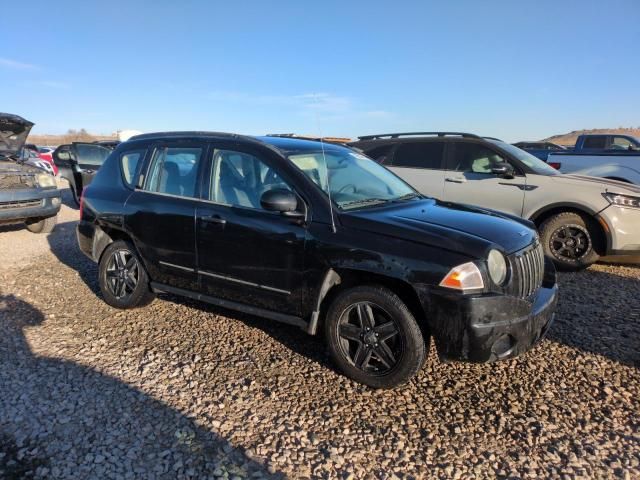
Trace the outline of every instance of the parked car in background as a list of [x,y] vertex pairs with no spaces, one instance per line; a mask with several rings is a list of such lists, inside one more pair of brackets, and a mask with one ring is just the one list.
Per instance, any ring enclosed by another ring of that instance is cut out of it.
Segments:
[[[546,162],[548,156],[550,152],[561,151],[565,150],[565,147],[549,142],[539,141],[541,142],[519,142],[512,144],[515,146],[524,150],[542,160]],[[550,165],[556,168],[556,165]]]
[[564,175],[524,150],[496,139],[484,138],[469,133],[426,132],[422,133],[373,135],[361,137],[352,145],[392,170],[422,193],[445,201],[475,205],[519,216],[533,221],[539,230],[545,254],[554,260],[558,268],[565,270],[579,270],[587,267],[605,255],[631,255],[640,253],[640,188],[615,181],[575,175]]
[[54,166],[48,162],[40,158],[34,150],[24,147],[23,146],[15,156],[24,164],[29,165],[42,170],[54,176],[56,175],[57,167],[54,171]]
[[51,161],[52,163],[52,155],[55,150],[55,147],[43,146],[38,146],[38,151],[40,155],[41,158],[47,159]]
[[628,135],[610,134],[591,134],[579,136],[574,148],[563,151],[551,152],[547,162],[557,164],[561,172],[601,177],[640,185],[640,139]]
[[300,139],[210,133],[176,132],[139,135],[122,144],[110,155],[84,194],[77,234],[81,250],[99,264],[99,283],[105,301],[116,308],[131,308],[151,302],[155,291],[172,293],[299,326],[312,335],[323,329],[332,358],[347,376],[373,387],[390,388],[410,380],[423,365],[432,338],[442,358],[482,362],[512,357],[527,350],[544,336],[553,317],[557,293],[553,263],[545,260],[532,223],[470,207],[448,205],[423,196],[386,169],[351,148]]
[[64,144],[57,147],[53,154],[54,163],[59,167],[60,176],[68,181],[75,202],[79,207],[83,189],[90,184],[94,176],[113,149],[110,145],[104,145],[97,143],[74,142],[70,144]]
[[55,175],[59,174],[58,173],[58,169],[55,165],[52,159],[51,155],[41,153],[39,148],[34,144],[26,143],[22,149],[22,154],[25,158],[27,157],[33,159],[37,158],[48,165],[42,166],[40,161],[36,167],[45,169],[49,172],[51,172]]
[[0,224],[26,223],[27,228],[34,233],[47,233],[53,230],[56,223],[56,216],[61,206],[61,196],[56,184],[55,177],[46,172],[26,163],[25,158],[20,156],[22,152],[31,150],[24,148],[24,143],[33,125],[34,124],[16,115],[0,113]]

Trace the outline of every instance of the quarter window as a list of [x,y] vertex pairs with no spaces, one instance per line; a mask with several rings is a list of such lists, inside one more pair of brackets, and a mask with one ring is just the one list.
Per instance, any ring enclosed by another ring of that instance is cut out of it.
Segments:
[[468,172],[486,174],[492,173],[492,168],[498,164],[506,162],[502,157],[492,150],[481,145],[472,143],[456,143],[454,149],[452,170],[463,172]]
[[132,150],[134,151],[125,152],[121,155],[120,160],[121,167],[124,180],[129,186],[134,187],[137,182],[135,176],[140,160],[144,158],[146,150]]
[[187,197],[195,197],[198,168],[202,152],[202,148],[182,147],[164,147],[155,149],[146,184],[146,189],[149,191]]
[[401,143],[396,150],[393,161],[392,166],[411,168],[434,169],[440,170],[442,167],[442,160],[444,149],[444,142],[417,142],[413,143]]
[[291,189],[274,169],[256,157],[247,153],[229,150],[222,150],[216,149],[213,154],[213,161],[211,162],[210,185],[208,199],[217,203],[248,208],[262,209],[260,202],[261,196],[267,191],[273,189]]

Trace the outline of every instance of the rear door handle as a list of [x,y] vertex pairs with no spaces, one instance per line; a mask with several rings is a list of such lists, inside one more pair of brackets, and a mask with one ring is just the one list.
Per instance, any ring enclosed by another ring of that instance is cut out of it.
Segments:
[[226,224],[226,220],[221,217],[218,215],[213,215],[211,216],[205,216],[200,219],[205,222],[210,223],[214,223],[223,225]]
[[466,183],[466,178],[462,177],[447,177],[446,176],[445,181],[449,182],[458,183]]

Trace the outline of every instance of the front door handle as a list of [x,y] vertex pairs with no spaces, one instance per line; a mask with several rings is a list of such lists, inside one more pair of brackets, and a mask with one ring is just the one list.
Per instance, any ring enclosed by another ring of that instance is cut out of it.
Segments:
[[218,215],[213,215],[211,216],[206,216],[202,217],[202,221],[209,223],[214,223],[223,225],[226,224],[226,220],[221,217]]
[[445,181],[455,183],[466,183],[466,178],[462,177],[447,177],[446,176]]

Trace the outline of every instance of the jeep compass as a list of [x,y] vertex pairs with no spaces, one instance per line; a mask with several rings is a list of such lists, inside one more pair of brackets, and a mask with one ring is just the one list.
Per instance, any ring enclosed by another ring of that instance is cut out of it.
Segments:
[[312,335],[323,331],[332,359],[347,376],[370,386],[387,389],[407,382],[421,369],[432,339],[441,359],[486,362],[513,357],[529,349],[544,336],[553,317],[557,294],[554,266],[544,255],[532,222],[476,208],[440,202],[422,195],[384,167],[351,148],[307,140],[200,132],[141,134],[118,146],[108,157],[83,195],[77,235],[81,250],[99,264],[99,282],[105,302],[120,309],[146,305],[160,292],[176,294],[297,326]]

